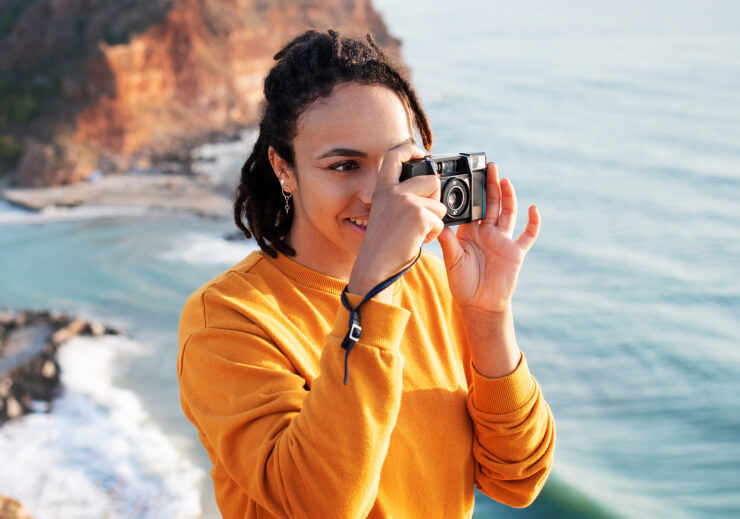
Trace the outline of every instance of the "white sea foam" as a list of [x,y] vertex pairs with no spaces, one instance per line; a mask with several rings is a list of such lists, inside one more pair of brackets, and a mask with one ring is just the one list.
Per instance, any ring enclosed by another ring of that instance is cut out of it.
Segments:
[[28,213],[29,211],[18,206],[10,203],[4,199],[0,198],[0,212]]
[[0,224],[28,224],[91,219],[105,217],[136,216],[141,216],[152,213],[152,209],[145,206],[83,206],[67,208],[50,206],[39,211],[23,210],[3,201],[0,205]]
[[688,517],[678,506],[647,495],[644,491],[644,482],[637,481],[596,467],[593,460],[587,469],[582,463],[573,463],[561,458],[557,460],[556,468],[557,477],[571,488],[592,499],[596,503],[608,509],[617,517],[633,518],[652,517],[669,517],[679,519]]
[[234,187],[238,181],[242,165],[250,152],[257,138],[258,131],[254,128],[249,128],[241,131],[239,139],[232,141],[213,143],[208,143],[193,149],[190,156],[193,158],[192,169],[197,174],[206,176],[214,185]]
[[122,355],[135,353],[137,344],[120,337],[91,338],[78,337],[63,345],[58,352],[62,371],[63,395],[55,401],[51,414],[31,414],[3,426],[0,430],[0,486],[2,493],[23,502],[33,517],[92,518],[107,517],[188,518],[201,516],[200,485],[205,473],[179,453],[171,439],[155,426],[135,394],[112,385],[115,362]]
[[254,241],[231,241],[223,238],[202,233],[190,232],[173,240],[168,249],[159,255],[160,259],[177,262],[184,262],[194,264],[201,264],[232,265],[238,262],[251,252],[257,248]]

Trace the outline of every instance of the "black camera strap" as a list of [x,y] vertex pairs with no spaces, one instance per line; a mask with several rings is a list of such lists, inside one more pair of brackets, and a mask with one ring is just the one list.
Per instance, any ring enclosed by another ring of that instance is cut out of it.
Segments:
[[340,297],[342,304],[349,312],[349,318],[348,331],[341,345],[345,352],[344,371],[345,369],[344,382],[346,386],[348,382],[348,358],[351,351],[356,343],[359,339],[362,332],[360,310],[362,305],[397,280],[411,268],[418,260],[423,252],[421,248],[419,253],[412,263],[396,274],[385,280],[377,285],[368,292],[354,310],[349,303],[346,296],[348,285],[343,289]]

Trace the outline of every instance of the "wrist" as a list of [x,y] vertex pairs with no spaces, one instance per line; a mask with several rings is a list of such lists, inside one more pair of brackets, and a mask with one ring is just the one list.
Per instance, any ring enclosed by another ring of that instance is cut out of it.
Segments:
[[348,290],[354,294],[363,295],[367,294],[371,289],[386,278],[382,277],[384,273],[380,271],[380,266],[372,264],[372,260],[368,260],[358,256],[352,268],[348,282]]
[[[352,294],[364,297],[367,294],[379,283],[383,280],[377,282],[369,281],[365,281],[361,279],[354,279],[351,277],[348,284],[347,291]],[[392,301],[392,293],[393,285],[391,285],[377,294],[372,298],[379,301],[389,303]]]
[[360,259],[356,260],[349,278],[347,290],[353,294],[364,296],[380,284],[392,277],[396,277],[396,280],[383,290],[373,297],[384,302],[392,302],[393,286],[398,280],[397,278],[409,269],[418,259],[421,255],[421,249],[419,255],[407,262],[403,265],[391,271],[387,271],[387,265],[382,265],[373,264],[372,259],[369,264]]
[[510,301],[498,310],[490,310],[484,309],[474,306],[461,306],[462,314],[478,322],[503,321],[510,318],[513,314]]
[[472,308],[462,309],[462,313],[465,317],[465,330],[471,350],[472,361],[479,373],[490,378],[497,378],[505,376],[513,372],[519,361],[521,354],[517,344],[514,327],[513,314],[509,306],[501,311],[494,312]]

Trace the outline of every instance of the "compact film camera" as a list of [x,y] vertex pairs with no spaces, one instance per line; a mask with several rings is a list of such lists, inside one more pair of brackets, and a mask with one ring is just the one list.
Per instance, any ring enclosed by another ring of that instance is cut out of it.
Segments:
[[447,207],[447,213],[443,219],[444,225],[455,225],[485,219],[486,153],[458,153],[460,154],[429,155],[421,159],[416,159],[403,163],[400,181],[419,175],[439,175],[441,182],[441,202]]

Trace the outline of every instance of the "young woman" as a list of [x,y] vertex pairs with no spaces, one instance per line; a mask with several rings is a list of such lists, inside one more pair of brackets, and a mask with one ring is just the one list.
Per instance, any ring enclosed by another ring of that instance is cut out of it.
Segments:
[[[281,50],[264,84],[266,102],[258,139],[244,167],[235,202],[235,221],[247,237],[254,236],[261,248],[192,294],[181,313],[178,364],[182,409],[196,427],[213,463],[212,476],[220,510],[226,518],[316,517],[321,518],[471,517],[475,488],[510,506],[527,506],[542,488],[552,463],[555,433],[552,415],[516,343],[510,300],[523,260],[536,238],[541,221],[533,205],[525,231],[513,240],[517,205],[512,183],[498,179],[496,165],[487,165],[487,219],[459,226],[456,234],[444,227],[439,178],[427,175],[399,182],[402,162],[424,155],[414,144],[414,128],[418,129],[424,148],[431,149],[432,133],[412,87],[369,37],[365,41],[309,30]],[[445,262],[425,253],[416,261],[423,243],[436,239],[441,243]],[[407,272],[387,286],[378,285],[406,268]]]

